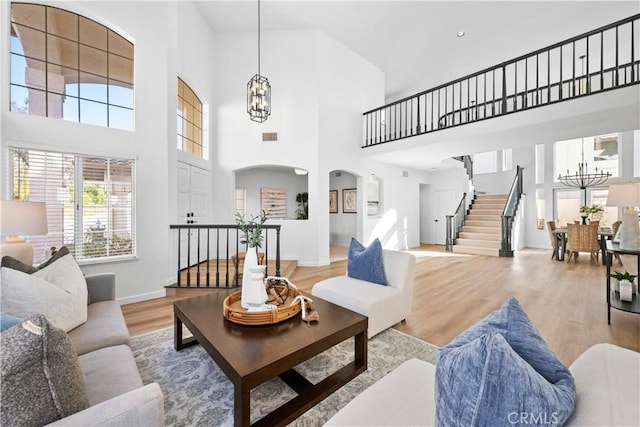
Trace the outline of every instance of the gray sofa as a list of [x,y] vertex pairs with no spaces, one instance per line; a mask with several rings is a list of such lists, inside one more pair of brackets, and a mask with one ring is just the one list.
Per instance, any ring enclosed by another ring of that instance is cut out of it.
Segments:
[[132,351],[128,345],[129,335],[119,304],[115,300],[115,275],[110,273],[86,276],[88,291],[88,318],[86,322],[67,333],[76,348],[90,406],[91,407],[48,425],[63,426],[164,426],[164,398],[158,383],[143,385]]

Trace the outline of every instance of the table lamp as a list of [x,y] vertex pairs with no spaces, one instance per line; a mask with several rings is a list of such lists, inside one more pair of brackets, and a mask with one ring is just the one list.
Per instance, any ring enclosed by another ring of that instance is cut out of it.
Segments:
[[638,215],[634,208],[640,206],[640,184],[631,183],[627,184],[610,185],[606,205],[611,206],[623,207],[623,218],[619,229],[620,249],[638,251],[640,251],[640,225],[638,219]]
[[46,202],[8,201],[4,200],[0,202],[0,235],[6,237],[0,248],[0,256],[9,255],[28,265],[33,265],[33,246],[24,240],[21,236],[25,236],[42,235],[47,234],[48,230],[46,207]]

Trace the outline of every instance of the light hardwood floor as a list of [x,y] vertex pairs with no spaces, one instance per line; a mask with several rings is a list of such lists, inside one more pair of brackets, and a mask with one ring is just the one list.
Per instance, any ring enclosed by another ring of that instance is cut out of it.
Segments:
[[[607,325],[605,266],[590,263],[589,257],[583,256],[571,264],[550,260],[550,250],[525,249],[517,252],[514,258],[504,258],[447,253],[441,246],[422,246],[411,251],[417,257],[412,315],[394,328],[438,346],[445,345],[461,332],[497,308],[510,296],[516,296],[536,327],[552,349],[565,364],[570,365],[587,347],[605,341],[640,352],[640,315],[611,309],[611,325]],[[123,306],[122,309],[131,334],[135,335],[173,325],[172,303],[176,299],[167,297]],[[290,278],[301,290],[309,292],[315,283],[325,278],[344,274],[347,261],[341,260],[324,267],[298,267]],[[614,266],[614,269],[626,269],[635,275],[637,268],[636,257],[623,257],[624,267]]]

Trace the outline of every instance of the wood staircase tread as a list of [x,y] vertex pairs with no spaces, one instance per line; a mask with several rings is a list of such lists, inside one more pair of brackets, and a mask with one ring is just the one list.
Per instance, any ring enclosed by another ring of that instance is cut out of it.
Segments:
[[461,239],[457,239],[455,245],[464,247],[485,248],[500,249],[501,245],[500,241],[479,240]]
[[499,256],[499,249],[491,248],[483,248],[466,246],[458,245],[453,245],[453,252],[458,253],[470,254],[474,255]]
[[496,194],[487,194],[476,192],[476,196],[471,205],[466,219],[459,236],[453,246],[453,252],[465,254],[491,256],[498,257],[501,248],[502,216],[503,211],[508,195]]

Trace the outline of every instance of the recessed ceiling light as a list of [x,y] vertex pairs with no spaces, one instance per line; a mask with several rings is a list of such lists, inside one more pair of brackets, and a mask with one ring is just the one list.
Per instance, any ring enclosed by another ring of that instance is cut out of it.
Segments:
[[457,33],[457,37],[460,38],[464,36],[465,34],[465,32],[464,31],[460,31]]

